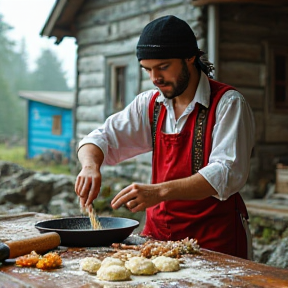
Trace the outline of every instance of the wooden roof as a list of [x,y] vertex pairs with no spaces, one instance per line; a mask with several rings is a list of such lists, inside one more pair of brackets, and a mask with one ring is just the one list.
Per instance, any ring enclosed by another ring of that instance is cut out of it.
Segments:
[[38,102],[57,107],[59,107],[68,109],[72,109],[74,104],[74,92],[53,91],[19,91],[18,94],[21,97],[30,100]]
[[82,5],[85,0],[57,0],[54,5],[50,14],[40,34],[42,36],[52,37],[56,37],[56,44],[59,44],[65,36],[71,37],[75,37],[74,20]]

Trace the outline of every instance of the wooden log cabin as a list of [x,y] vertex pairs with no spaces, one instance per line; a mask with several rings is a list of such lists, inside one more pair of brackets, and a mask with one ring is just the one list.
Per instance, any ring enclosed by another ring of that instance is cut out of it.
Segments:
[[146,75],[140,69],[135,54],[135,48],[141,31],[148,22],[161,16],[172,14],[187,21],[195,32],[200,48],[207,53],[209,60],[215,64],[215,79],[233,85],[243,93],[253,109],[257,129],[256,134],[256,143],[251,162],[251,171],[248,183],[253,187],[275,181],[275,159],[288,154],[288,5],[287,0],[147,0],[57,0],[41,32],[41,36],[54,37],[59,45],[64,37],[74,37],[78,46],[76,92],[74,142],[77,143],[81,138],[103,122],[107,116],[123,108],[140,92],[153,87]]

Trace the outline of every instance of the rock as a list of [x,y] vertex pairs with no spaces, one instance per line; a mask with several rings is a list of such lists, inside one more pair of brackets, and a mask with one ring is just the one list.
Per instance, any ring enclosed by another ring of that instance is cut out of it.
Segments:
[[267,263],[268,260],[272,252],[274,251],[275,247],[273,244],[269,245],[265,244],[261,244],[256,240],[257,241],[253,241],[253,260],[259,263]]
[[266,264],[272,266],[284,268],[288,268],[288,237],[286,238],[280,240],[282,241],[277,241],[277,245],[274,245],[277,247],[274,247],[273,251],[270,256]]
[[15,174],[16,173],[27,170],[28,169],[26,169],[19,165],[11,162],[4,161],[0,161],[0,172],[1,178],[6,176],[10,176]]
[[63,192],[64,191],[72,193],[75,195],[75,184],[76,178],[75,176],[65,175],[55,175],[58,176],[54,179],[53,183],[53,195],[56,195]]

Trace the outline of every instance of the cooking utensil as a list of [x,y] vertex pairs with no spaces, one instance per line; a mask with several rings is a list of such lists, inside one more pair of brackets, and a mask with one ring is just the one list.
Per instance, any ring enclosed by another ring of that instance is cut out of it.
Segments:
[[4,242],[5,243],[0,243],[0,262],[6,259],[13,258],[27,254],[30,254],[33,250],[37,253],[41,254],[56,247],[60,245],[60,235],[55,232],[49,232],[41,235],[23,239]]
[[71,217],[41,221],[34,226],[42,233],[53,231],[59,233],[61,240],[61,245],[71,247],[87,247],[108,246],[114,243],[119,243],[126,239],[131,234],[135,228],[139,226],[139,222],[138,221],[126,218],[114,217],[104,217],[98,216],[99,220],[103,229],[99,230],[91,230],[90,217]]

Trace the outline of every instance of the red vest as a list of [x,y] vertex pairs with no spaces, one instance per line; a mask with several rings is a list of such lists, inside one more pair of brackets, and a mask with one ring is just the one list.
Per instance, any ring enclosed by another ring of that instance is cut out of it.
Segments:
[[[223,202],[214,197],[209,197],[202,200],[175,200],[162,202],[146,210],[146,223],[142,234],[160,240],[179,240],[187,237],[197,239],[200,246],[204,248],[243,258],[247,258],[247,245],[246,234],[241,221],[240,213],[248,218],[246,207],[239,193],[236,193]],[[161,132],[161,128],[166,114],[166,108],[162,104],[157,122],[155,144],[153,153],[152,176],[152,183],[159,183],[191,176],[193,173],[193,161],[195,161],[195,151],[192,149],[195,144],[195,124],[199,116],[200,104],[197,103],[194,110],[189,116],[182,130],[179,134],[166,134]],[[230,86],[209,79],[211,90],[210,104],[206,114],[206,123],[203,135],[202,143],[203,147],[203,161],[202,166],[207,166],[212,144],[212,133],[215,122],[215,113],[218,102],[224,93],[228,90],[235,89]],[[157,96],[155,94],[150,103],[149,110],[150,121],[152,121],[154,108],[154,103]]]

